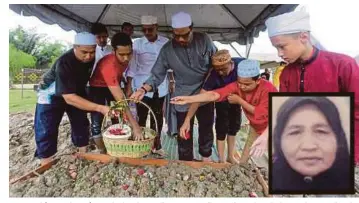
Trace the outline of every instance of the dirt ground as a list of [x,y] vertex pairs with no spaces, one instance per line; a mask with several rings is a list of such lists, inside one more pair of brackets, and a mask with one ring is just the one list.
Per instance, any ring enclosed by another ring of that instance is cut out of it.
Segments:
[[[70,129],[70,125],[66,117],[61,123],[59,131],[58,148],[59,154],[62,154],[60,161],[54,166],[39,176],[20,182],[9,184],[10,197],[249,197],[253,192],[260,197],[264,196],[262,187],[257,180],[255,175],[254,168],[251,164],[241,166],[237,165],[224,169],[214,169],[207,167],[200,169],[196,169],[176,163],[172,163],[167,166],[159,167],[148,166],[144,167],[136,167],[118,163],[102,164],[97,162],[77,159],[71,154],[75,149],[71,142]],[[9,135],[9,174],[10,180],[36,168],[39,164],[38,160],[34,158],[35,146],[33,123],[33,114],[29,113],[18,113],[9,115],[10,122]],[[356,188],[358,194],[359,192],[359,170],[356,168]],[[265,180],[268,180],[268,176],[267,171],[261,170]]]

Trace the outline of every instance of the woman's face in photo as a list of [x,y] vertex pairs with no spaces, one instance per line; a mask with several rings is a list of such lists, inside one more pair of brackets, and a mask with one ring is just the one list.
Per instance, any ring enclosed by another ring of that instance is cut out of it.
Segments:
[[309,104],[298,108],[291,115],[284,129],[281,139],[281,147],[284,155],[287,161],[292,168],[299,173],[305,176],[315,176],[325,171],[331,167],[335,160],[337,149],[337,145],[336,136],[333,131],[323,113],[314,105]]

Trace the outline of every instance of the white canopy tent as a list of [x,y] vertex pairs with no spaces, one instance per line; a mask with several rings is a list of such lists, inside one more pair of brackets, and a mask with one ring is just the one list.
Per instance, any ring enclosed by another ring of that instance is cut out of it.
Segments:
[[133,5],[129,4],[10,4],[10,9],[19,14],[26,16],[36,16],[42,21],[48,24],[57,24],[62,28],[67,31],[73,30],[77,32],[88,31],[93,23],[98,22],[105,24],[110,32],[110,36],[121,29],[120,27],[123,22],[131,22],[135,27],[134,37],[142,37],[140,21],[142,15],[153,15],[158,17],[159,30],[161,34],[170,37],[171,27],[171,15],[182,10],[191,14],[195,30],[208,33],[214,41],[225,43],[237,42],[241,45],[248,45],[252,43],[254,38],[258,36],[260,31],[266,30],[264,23],[267,18],[287,12],[293,11],[298,5],[296,4],[208,4],[204,5],[194,4],[187,5],[163,4],[137,4]]
[[[171,38],[171,15],[180,11],[188,12],[191,16],[194,24],[194,30],[205,32],[210,35],[213,41],[217,41],[223,44],[228,44],[236,53],[242,57],[257,59],[261,61],[265,67],[274,66],[279,61],[276,59],[265,57],[267,60],[263,61],[261,57],[255,57],[259,54],[249,55],[254,38],[258,37],[260,32],[266,29],[264,22],[270,17],[295,10],[298,4],[208,4],[204,5],[196,4],[182,4],[178,5],[170,4],[67,4],[10,4],[10,9],[19,14],[26,16],[34,16],[48,24],[57,24],[63,29],[67,31],[73,30],[77,32],[85,31],[89,31],[93,23],[99,22],[107,26],[109,31],[110,37],[119,30],[123,22],[128,22],[134,25],[135,30],[133,38],[142,37],[140,21],[142,15],[150,15],[157,16],[160,34]],[[244,55],[239,54],[238,50],[232,45],[233,41],[246,46],[246,50]]]

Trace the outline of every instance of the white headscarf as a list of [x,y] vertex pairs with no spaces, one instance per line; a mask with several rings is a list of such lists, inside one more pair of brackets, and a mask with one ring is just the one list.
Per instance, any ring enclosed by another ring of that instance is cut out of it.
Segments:
[[303,7],[300,11],[296,11],[283,14],[269,18],[265,23],[267,27],[269,37],[272,37],[280,35],[297,33],[302,32],[309,32],[312,45],[316,47],[321,50],[326,50],[316,37],[315,38],[311,32],[310,17],[310,16],[308,12],[307,13]]
[[308,13],[302,10],[301,11],[289,12],[291,13],[286,13],[267,19],[265,23],[267,27],[269,37],[273,37],[279,35],[296,33],[301,32],[307,32],[311,31],[310,21],[310,17]]

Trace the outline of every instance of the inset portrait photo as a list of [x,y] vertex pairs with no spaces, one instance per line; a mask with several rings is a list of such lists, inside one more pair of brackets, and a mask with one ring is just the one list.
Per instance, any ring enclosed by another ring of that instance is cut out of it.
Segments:
[[269,192],[272,194],[354,194],[354,109],[354,94],[350,93],[270,93],[269,110],[269,154],[270,158],[269,169]]

